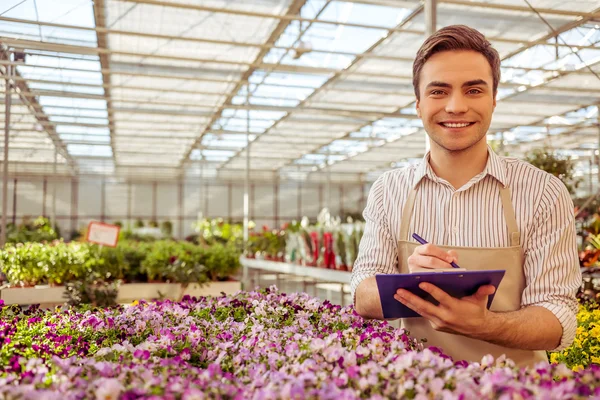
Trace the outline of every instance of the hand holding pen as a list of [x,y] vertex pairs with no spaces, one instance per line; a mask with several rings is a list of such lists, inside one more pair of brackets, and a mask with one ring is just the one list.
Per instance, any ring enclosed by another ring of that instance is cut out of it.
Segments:
[[408,265],[410,272],[424,269],[437,269],[460,268],[457,264],[458,258],[458,254],[453,250],[445,251],[434,245],[430,244],[418,235],[415,233],[411,236],[422,245],[417,247],[413,253],[413,254],[408,257]]

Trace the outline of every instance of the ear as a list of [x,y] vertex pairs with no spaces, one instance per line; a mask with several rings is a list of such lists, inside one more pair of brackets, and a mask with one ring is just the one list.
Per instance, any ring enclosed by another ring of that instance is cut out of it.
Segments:
[[496,101],[497,95],[497,93],[494,93],[493,100],[493,106],[494,110],[497,104],[497,99]]
[[[418,98],[416,101],[416,109],[418,117],[421,118],[420,101]],[[494,107],[495,105],[495,99],[494,101]]]

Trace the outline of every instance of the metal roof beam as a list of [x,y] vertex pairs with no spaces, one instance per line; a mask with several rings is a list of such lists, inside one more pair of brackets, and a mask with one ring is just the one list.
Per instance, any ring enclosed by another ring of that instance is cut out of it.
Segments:
[[[528,7],[497,3],[488,3],[477,1],[453,0],[437,0],[442,3],[467,6],[469,7],[486,8],[494,10],[499,10],[529,13],[532,11]],[[596,11],[592,12],[588,12],[564,10],[545,8],[540,8],[536,7],[537,11],[542,14],[561,16],[581,17],[596,18],[600,18],[600,14]]]
[[[530,48],[540,44],[547,44],[546,42],[550,39],[555,38],[556,36],[575,28],[576,28],[593,19],[596,18],[600,8],[596,8],[593,13],[581,17],[577,20],[564,25],[545,35],[536,40],[527,43],[523,46],[516,50],[508,54],[502,58],[502,61],[509,59],[514,56]],[[531,13],[530,9],[527,10]]]
[[[97,24],[96,28],[91,28],[72,25],[22,19],[3,17],[0,16],[0,21],[65,29],[72,29],[86,31],[93,31],[100,35],[117,35],[157,39],[181,41],[184,42],[221,45],[226,46],[247,47],[271,50],[271,49],[280,50],[296,50],[292,47],[278,46],[274,44],[266,44],[247,42],[242,42],[181,36],[165,35],[135,31],[130,31],[106,29],[104,25],[100,26]],[[311,49],[312,53],[349,56],[354,57],[357,53],[332,50],[318,49]],[[405,57],[399,57],[384,55],[370,54],[367,58],[390,60],[412,62],[413,59]]]
[[[75,54],[93,54],[117,56],[121,55],[126,56],[174,61],[196,62],[209,64],[237,66],[240,67],[248,67],[253,71],[257,69],[273,70],[284,72],[291,72],[320,75],[339,74],[346,72],[346,69],[341,69],[284,64],[263,63],[258,59],[251,63],[239,61],[223,60],[216,60],[207,58],[185,57],[147,53],[141,53],[109,50],[109,49],[69,45],[38,41],[7,38],[2,38],[2,41],[12,46],[26,48],[70,53]],[[382,73],[359,73],[353,72],[352,76],[377,77],[385,77],[395,79],[412,79],[411,76],[380,74]],[[242,69],[222,72],[220,67],[217,72],[224,74],[235,74],[248,75]],[[247,78],[242,78],[242,81],[247,81]]]
[[[581,19],[578,21],[569,23],[555,30],[555,32],[550,33],[535,41],[531,42],[526,46],[520,49],[514,54],[517,54],[533,46],[541,41],[545,41],[552,37],[563,32],[573,29],[591,19],[593,17],[586,17]],[[528,87],[525,91],[521,91],[516,94],[522,93],[528,90],[534,88],[538,88],[542,87],[550,81],[547,81],[540,85],[533,87]],[[566,75],[573,71],[560,71],[558,77]],[[544,119],[551,117],[547,115],[534,123],[539,123],[544,121]],[[352,157],[342,160],[347,162],[354,159]],[[334,162],[333,164],[326,166],[330,168],[333,165],[338,164]],[[597,13],[600,9],[600,7],[593,12]],[[593,64],[592,65],[600,64],[600,61]],[[507,56],[502,59],[504,60],[510,57]],[[515,94],[508,97],[509,98],[515,96]],[[397,110],[399,112],[403,109],[401,108]]]
[[[106,7],[105,0],[93,0],[93,6],[95,26],[103,29],[106,25]],[[106,101],[108,116],[111,120],[113,116],[112,111],[111,90],[110,86],[111,82],[111,77],[110,73],[102,73],[103,84],[107,86],[103,86],[104,94],[104,98]],[[98,47],[102,49],[108,49],[108,38],[106,33],[96,31],[97,42]],[[110,54],[99,54],[101,69],[106,70],[110,70]],[[114,126],[109,128],[110,132],[110,144],[114,160],[115,147],[114,146]]]
[[[179,163],[182,164],[190,157],[192,151],[202,140],[204,135],[221,116],[225,108],[232,108],[232,100],[247,81],[249,86],[249,79],[257,68],[253,65],[249,65],[247,70],[244,73],[226,99],[215,113],[208,125],[199,136],[195,143],[190,148]],[[265,44],[274,44],[279,39],[291,22],[293,20],[280,20],[275,28],[271,33]],[[288,17],[293,18],[295,14],[299,14],[302,8],[306,2],[306,0],[293,0],[284,15]],[[252,64],[260,63],[268,53],[268,50],[262,49],[256,57]]]
[[[339,23],[334,21],[313,19],[298,17],[291,15],[279,15],[249,11],[237,10],[222,8],[171,2],[155,0],[121,0],[119,1],[130,3],[153,5],[190,10],[210,12],[261,18],[266,18],[293,21],[299,21],[313,23],[319,23],[340,25],[357,27],[369,29],[383,29],[378,26],[365,24]],[[591,18],[596,18],[600,16],[597,12],[588,13],[582,12],[575,12],[547,9],[541,9],[543,13],[548,14],[560,15],[583,16]],[[508,10],[517,11],[524,11],[525,7],[512,6],[499,4],[495,4],[495,8]],[[451,3],[477,6],[482,7],[486,7],[487,3],[473,2],[460,2],[457,0],[447,0],[446,2]],[[400,27],[388,30],[392,31],[404,31]]]
[[[318,93],[331,84],[334,83],[341,74],[335,74],[318,89],[313,92],[313,93],[299,104],[302,105],[309,101]],[[400,29],[418,15],[424,10],[424,6],[421,4],[399,23],[396,28]],[[378,40],[363,53],[370,53],[386,40],[388,36],[386,35]],[[366,121],[366,123],[351,132],[347,132],[343,137],[348,137],[353,132],[371,124],[376,120],[381,119],[376,117],[370,121]],[[355,65],[363,58],[359,56],[352,61],[352,63],[347,67],[347,71]],[[296,160],[290,160],[277,170],[278,171],[294,162]],[[289,112],[288,114],[278,121],[271,129],[273,129],[278,123],[291,115]],[[397,113],[392,113],[399,117],[404,118],[404,115]],[[415,115],[411,115],[409,118],[415,119],[419,118]],[[323,146],[320,146],[312,152],[316,152]],[[339,138],[334,140],[339,140]]]
[[[76,174],[78,171],[77,165],[75,161],[70,155],[57,133],[52,127],[47,126],[45,130],[48,135],[56,147],[58,152],[65,158],[72,169],[72,173]],[[18,93],[23,103],[28,105],[28,108],[36,114],[45,115],[41,105],[35,97],[30,99],[26,98],[23,93],[28,92],[29,88],[26,82],[20,81],[15,81],[14,86],[18,89]],[[3,44],[0,39],[0,59],[5,60],[10,60],[10,53],[3,49]],[[44,123],[48,121],[48,117],[38,116],[36,118],[40,124]],[[19,72],[13,69],[13,75],[20,76]],[[6,71],[0,70],[1,75],[6,75]]]

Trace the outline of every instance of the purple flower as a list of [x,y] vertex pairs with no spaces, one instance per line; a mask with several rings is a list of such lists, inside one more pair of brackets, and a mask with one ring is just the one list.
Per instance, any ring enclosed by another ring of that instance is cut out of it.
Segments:
[[150,357],[150,352],[147,350],[141,350],[139,349],[134,352],[134,357],[139,359],[142,360],[148,360]]

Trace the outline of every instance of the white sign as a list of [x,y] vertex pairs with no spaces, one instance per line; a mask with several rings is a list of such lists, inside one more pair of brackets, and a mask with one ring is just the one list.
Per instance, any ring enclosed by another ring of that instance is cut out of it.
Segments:
[[118,241],[118,237],[120,229],[120,227],[116,225],[105,224],[100,222],[91,221],[88,227],[87,237],[87,241],[98,244],[112,247],[116,247]]

